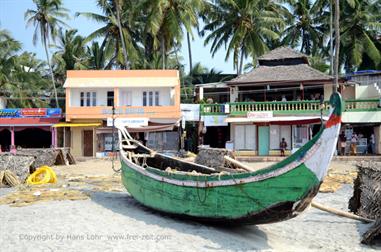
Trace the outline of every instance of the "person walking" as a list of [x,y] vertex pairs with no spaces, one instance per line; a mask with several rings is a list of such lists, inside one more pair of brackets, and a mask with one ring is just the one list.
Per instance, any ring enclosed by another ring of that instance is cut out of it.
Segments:
[[280,143],[280,148],[281,156],[285,156],[285,151],[287,147],[287,141],[286,143],[285,138],[282,138],[282,141]]

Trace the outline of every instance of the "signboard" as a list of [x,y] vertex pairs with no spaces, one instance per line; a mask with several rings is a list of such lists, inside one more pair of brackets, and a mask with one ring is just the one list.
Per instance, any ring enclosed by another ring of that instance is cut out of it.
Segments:
[[261,119],[272,118],[273,116],[273,111],[261,111],[257,112],[247,112],[247,118],[257,119]]
[[[117,115],[124,114],[145,114],[145,109],[143,108],[136,108],[129,107],[125,108],[115,108],[115,114],[119,114]],[[112,109],[103,109],[101,114],[112,115]],[[154,113],[156,112],[152,112],[150,114]]]
[[[115,126],[126,127],[133,127],[131,128],[137,127],[148,126],[148,118],[116,118],[115,121]],[[110,127],[113,125],[112,118],[107,118],[107,126],[111,126]]]
[[183,118],[183,120],[188,121],[199,121],[200,119],[200,105],[198,104],[180,104],[180,107]]
[[22,117],[43,117],[47,115],[47,109],[45,108],[22,108],[20,112]]
[[208,127],[209,126],[228,126],[228,124],[225,119],[228,117],[225,115],[212,115],[210,116],[203,116],[204,125]]
[[12,109],[8,108],[9,109],[0,109],[0,118],[5,118],[3,117],[10,118],[60,118],[62,114],[61,108],[18,108]]

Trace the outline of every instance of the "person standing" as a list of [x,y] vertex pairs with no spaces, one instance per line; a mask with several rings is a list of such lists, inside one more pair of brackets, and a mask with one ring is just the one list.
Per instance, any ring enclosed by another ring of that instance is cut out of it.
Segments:
[[351,140],[351,153],[352,155],[356,155],[357,142],[358,140],[356,133],[353,133]]
[[280,143],[280,148],[281,156],[285,156],[285,151],[287,147],[287,141],[286,143],[285,138],[282,138],[282,141]]
[[375,147],[375,137],[373,132],[370,137],[370,141],[371,151],[372,154],[376,154]]
[[346,138],[343,132],[339,135],[339,153],[341,156],[345,155],[346,139]]

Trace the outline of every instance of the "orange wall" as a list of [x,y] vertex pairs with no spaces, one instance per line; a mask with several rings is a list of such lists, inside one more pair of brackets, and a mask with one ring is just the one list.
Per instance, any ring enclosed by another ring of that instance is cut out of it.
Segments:
[[[177,70],[73,70],[71,71],[67,71],[67,78],[102,78],[135,77],[175,77],[179,78],[179,74]],[[175,102],[174,106],[148,106],[144,107],[140,106],[134,106],[128,107],[129,111],[138,111],[140,112],[135,114],[127,113],[119,114],[118,117],[137,117],[178,119],[181,115],[180,108],[180,80],[178,80],[178,85],[175,86]],[[111,115],[103,113],[104,110],[111,111],[111,107],[70,107],[70,88],[66,88],[66,121],[70,121],[73,119],[106,119]],[[114,104],[118,104],[119,90],[118,88],[114,88]],[[116,110],[126,111],[127,107],[123,106],[124,107],[116,107]],[[145,111],[142,113],[139,111]]]
[[[128,107],[125,106],[121,107],[116,107],[116,111],[117,117],[123,118],[126,117],[136,117],[159,118],[169,118],[178,119],[181,115],[180,110],[180,106],[145,106],[147,107],[139,106],[130,106]],[[111,116],[112,107],[72,107],[66,110],[66,121],[70,121],[73,119],[106,119]],[[130,113],[126,113],[125,114],[126,109]],[[137,113],[131,113],[135,111]]]

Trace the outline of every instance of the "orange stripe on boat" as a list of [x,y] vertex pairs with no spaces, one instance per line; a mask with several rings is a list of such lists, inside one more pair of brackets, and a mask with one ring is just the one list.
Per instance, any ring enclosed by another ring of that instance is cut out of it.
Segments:
[[329,128],[337,124],[341,123],[341,116],[338,116],[334,114],[333,113],[329,119],[326,124],[326,128]]

